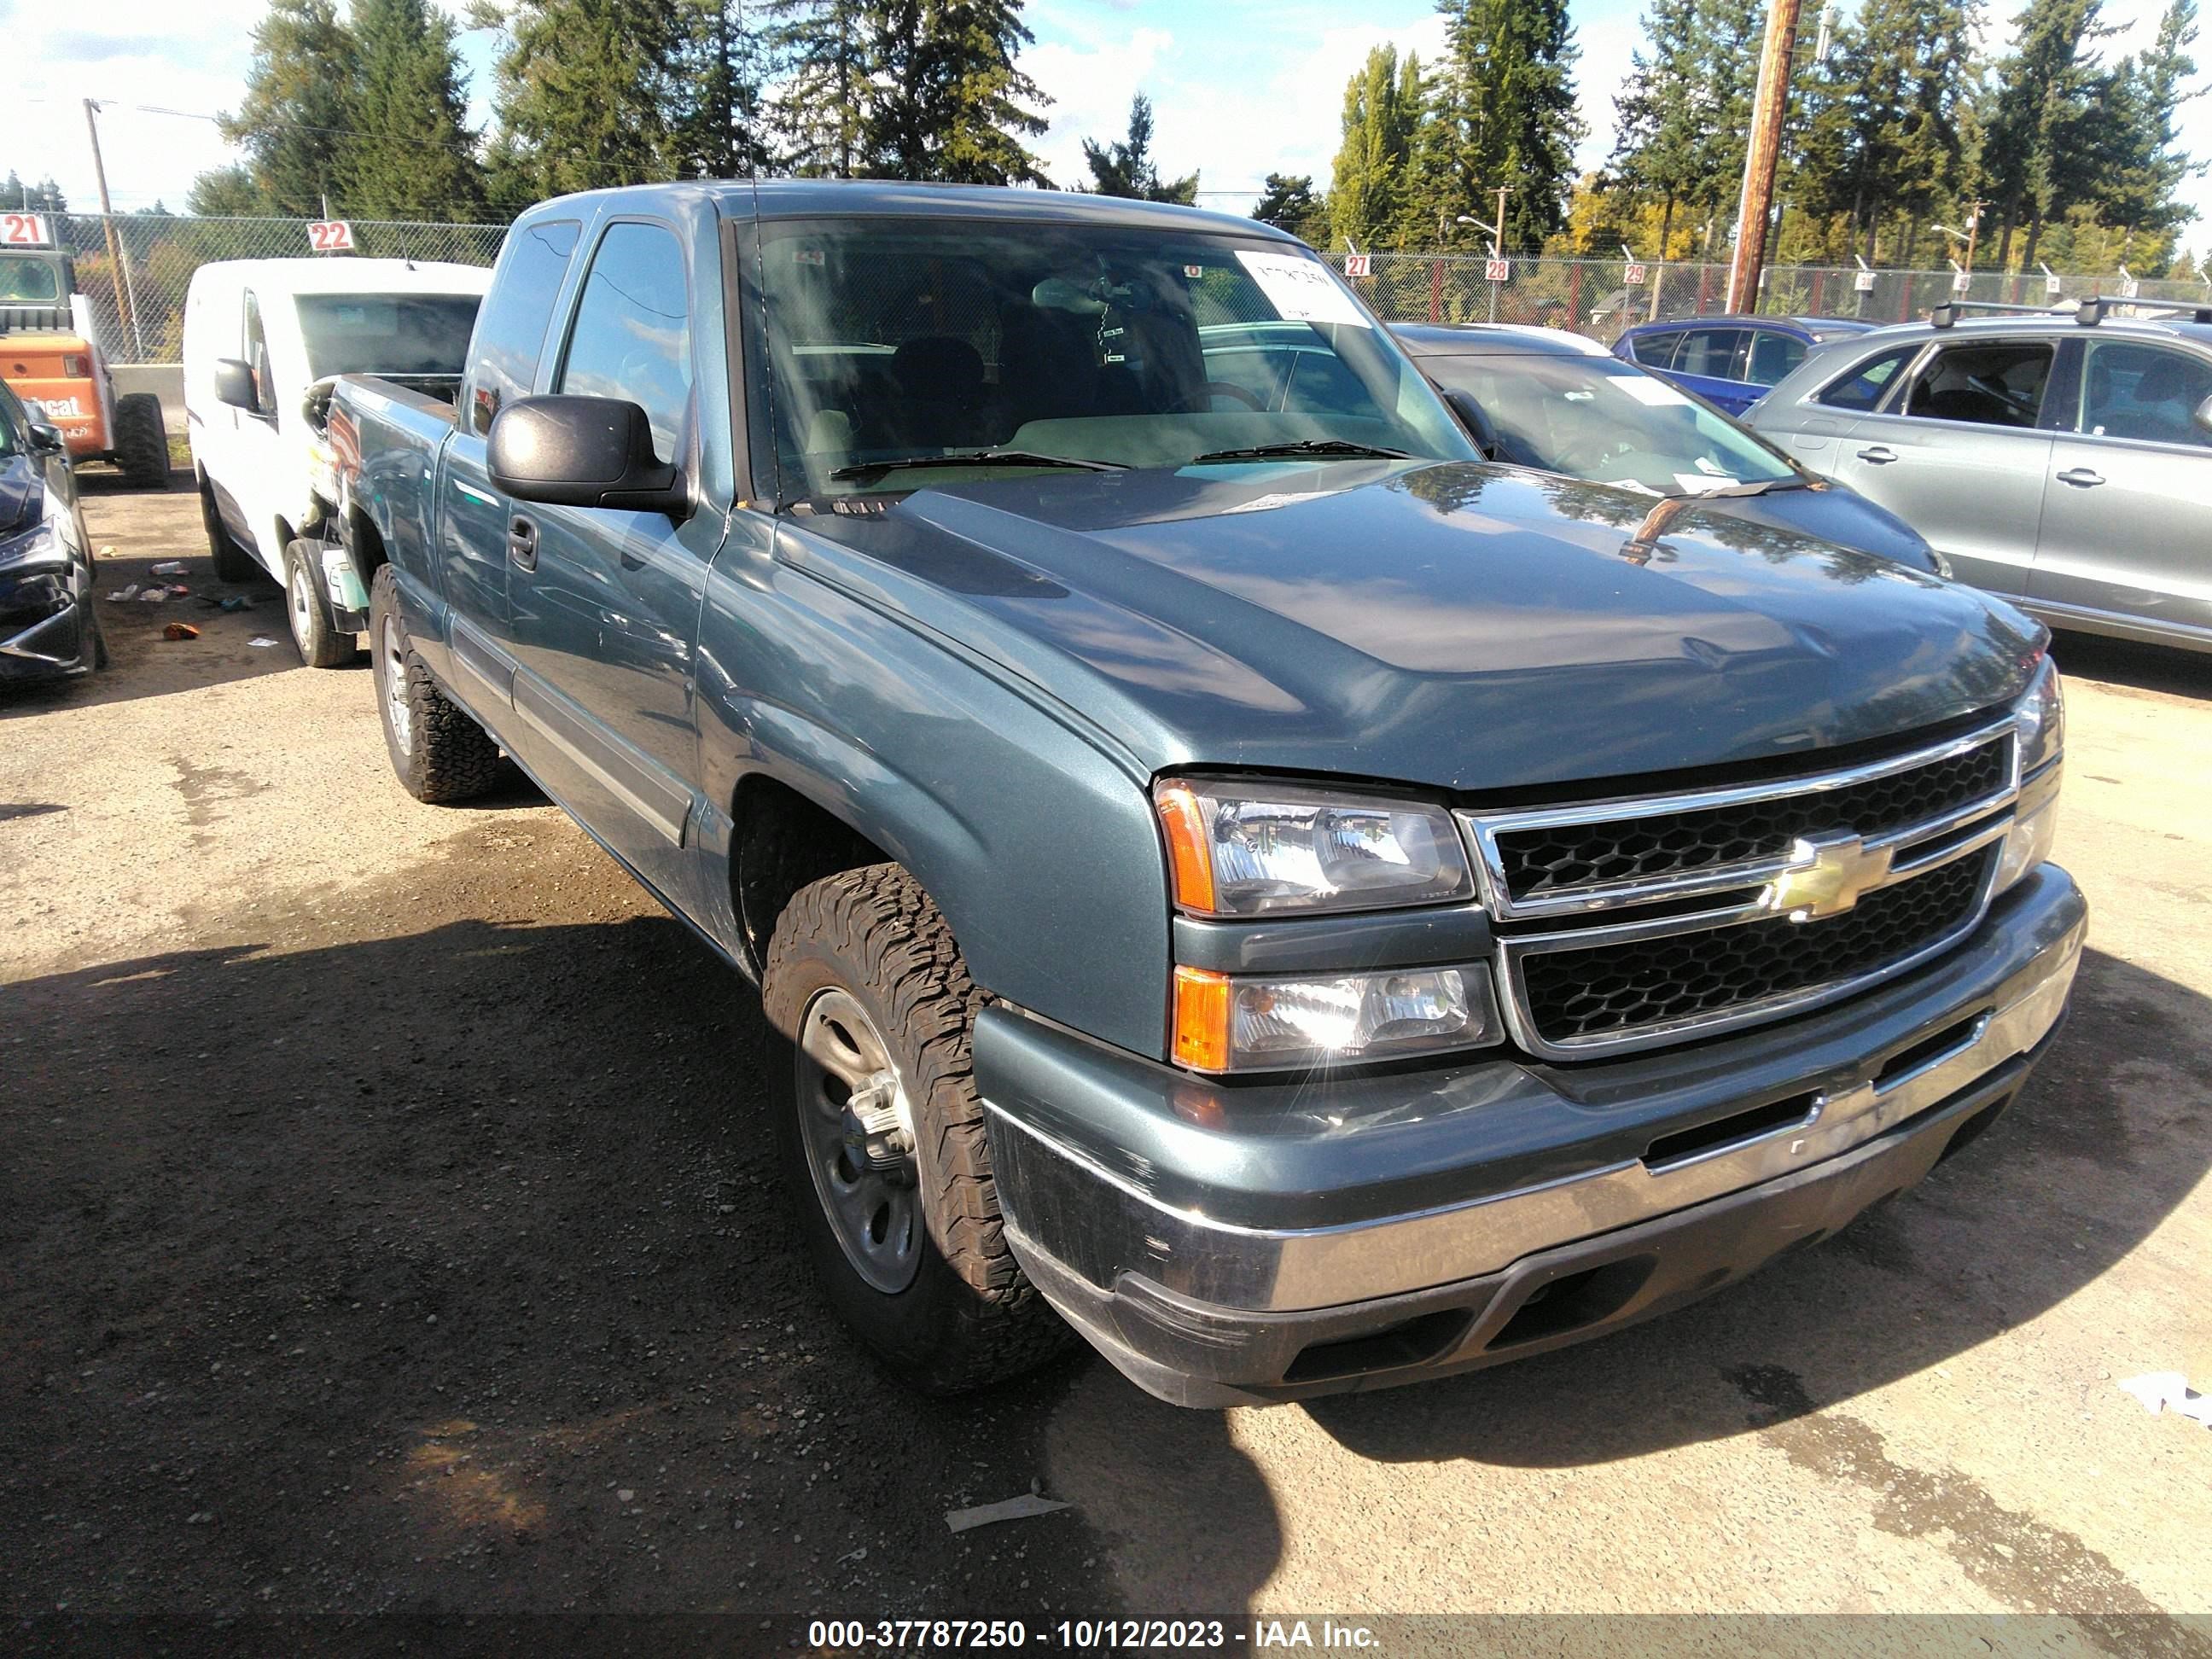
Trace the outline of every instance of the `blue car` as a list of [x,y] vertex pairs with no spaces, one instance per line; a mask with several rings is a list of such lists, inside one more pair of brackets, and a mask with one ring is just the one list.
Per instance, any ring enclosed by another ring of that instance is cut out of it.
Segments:
[[1766,316],[1719,316],[1643,325],[1625,331],[1615,343],[1613,352],[1733,415],[1741,416],[1771,386],[1794,370],[1814,345],[1869,331],[1875,325],[1851,319]]

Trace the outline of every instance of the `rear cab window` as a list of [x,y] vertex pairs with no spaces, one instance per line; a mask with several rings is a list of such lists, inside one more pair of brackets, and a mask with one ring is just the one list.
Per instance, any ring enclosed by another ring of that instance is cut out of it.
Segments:
[[509,398],[527,395],[533,384],[552,313],[580,234],[580,222],[573,219],[538,222],[510,236],[476,323],[464,396],[467,426],[478,434],[487,433],[501,404]]
[[2056,355],[2055,344],[2048,341],[1977,340],[1942,345],[1916,373],[1897,411],[1909,417],[2030,430],[2037,426]]

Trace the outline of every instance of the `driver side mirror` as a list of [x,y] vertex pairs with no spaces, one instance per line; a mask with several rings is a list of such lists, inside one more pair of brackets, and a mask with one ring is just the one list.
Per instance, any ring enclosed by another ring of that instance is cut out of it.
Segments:
[[2193,422],[2198,429],[2209,434],[2212,434],[2212,396],[2209,396],[2195,408],[2192,416]]
[[214,388],[217,401],[223,404],[252,412],[258,412],[256,392],[252,368],[243,360],[221,359],[216,362],[214,371]]
[[62,453],[66,451],[66,437],[60,428],[47,422],[33,421],[28,427],[30,447],[33,453],[46,455]]
[[1466,430],[1485,459],[1494,461],[1499,459],[1502,447],[1494,426],[1474,397],[1463,390],[1445,390],[1440,387],[1444,403]]
[[515,500],[555,505],[659,512],[680,522],[693,510],[690,493],[679,468],[658,459],[648,416],[640,404],[624,399],[546,394],[520,398],[503,405],[493,421],[487,441],[488,472],[495,488]]

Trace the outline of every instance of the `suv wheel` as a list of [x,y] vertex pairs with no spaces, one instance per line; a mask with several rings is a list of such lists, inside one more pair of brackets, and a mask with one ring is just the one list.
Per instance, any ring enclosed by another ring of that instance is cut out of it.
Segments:
[[298,538],[287,545],[285,562],[286,608],[292,636],[303,663],[310,667],[328,668],[350,665],[356,653],[356,637],[335,629],[319,566],[321,544]]
[[417,800],[435,804],[465,800],[484,793],[495,781],[499,746],[469,714],[444,696],[410,642],[399,600],[396,570],[388,564],[379,568],[371,593],[370,627],[377,701],[389,757],[402,783]]
[[839,873],[800,890],[779,918],[763,978],[764,1006],[779,1039],[770,1080],[787,1174],[813,1262],[836,1310],[865,1345],[912,1385],[939,1395],[979,1387],[1032,1368],[1067,1346],[1071,1335],[1015,1263],[1003,1233],[981,1101],[969,1067],[971,1024],[981,1004],[943,915],[906,870],[889,863]]

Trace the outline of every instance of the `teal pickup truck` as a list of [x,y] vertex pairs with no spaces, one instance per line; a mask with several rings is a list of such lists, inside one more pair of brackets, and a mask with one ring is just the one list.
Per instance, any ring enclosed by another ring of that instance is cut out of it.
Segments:
[[2055,1038],[2083,940],[2084,902],[2050,853],[2063,738],[2043,629],[1990,597],[1783,526],[1480,459],[1418,370],[1310,249],[1246,219],[1054,192],[793,181],[661,185],[549,201],[518,221],[498,261],[454,404],[370,379],[338,381],[328,417],[346,556],[370,591],[374,675],[391,760],[420,799],[464,800],[511,758],[760,994],[783,1047],[769,1085],[803,1224],[830,1303],[870,1348],[920,1387],[949,1391],[1018,1372],[1081,1334],[1147,1390],[1189,1405],[1275,1400],[1410,1381],[1547,1350],[1665,1310],[1828,1235],[1986,1130]]

